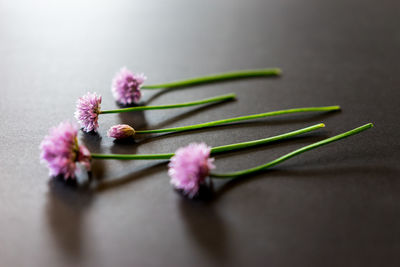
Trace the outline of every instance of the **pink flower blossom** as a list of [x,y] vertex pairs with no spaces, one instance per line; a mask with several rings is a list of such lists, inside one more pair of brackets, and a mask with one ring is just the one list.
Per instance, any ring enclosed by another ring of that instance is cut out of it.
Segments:
[[122,139],[134,136],[135,135],[135,131],[131,126],[124,124],[121,124],[113,126],[108,130],[107,134],[109,137],[117,139]]
[[112,83],[112,92],[115,99],[120,103],[125,105],[129,104],[136,103],[140,100],[141,96],[140,86],[147,78],[141,73],[135,74],[130,71],[124,66],[115,76]]
[[50,128],[49,135],[45,136],[40,145],[41,153],[40,157],[42,163],[46,164],[49,169],[50,176],[54,176],[63,175],[65,179],[74,178],[76,177],[77,165],[78,163],[85,167],[88,172],[90,169],[90,160],[91,158],[89,150],[84,146],[78,144],[77,135],[78,128],[75,124],[68,122],[62,122],[56,127]]
[[89,93],[81,97],[77,100],[77,104],[76,108],[75,117],[78,121],[84,131],[88,132],[97,130],[99,126],[98,121],[98,116],[100,113],[100,108],[102,99],[100,95],[98,97],[96,93]]
[[200,187],[200,185],[205,183],[205,180],[208,176],[211,169],[216,168],[213,164],[214,158],[210,158],[211,147],[208,146],[204,143],[192,143],[187,146],[178,149],[175,154],[170,160],[168,173],[171,178],[170,183],[177,189],[182,191],[191,198],[196,195]]

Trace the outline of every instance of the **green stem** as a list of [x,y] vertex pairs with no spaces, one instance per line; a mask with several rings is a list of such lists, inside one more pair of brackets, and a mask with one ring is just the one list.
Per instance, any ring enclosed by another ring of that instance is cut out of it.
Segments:
[[113,110],[106,110],[100,111],[100,114],[118,113],[135,111],[144,110],[167,109],[185,107],[186,107],[205,104],[215,102],[220,102],[225,101],[232,100],[236,98],[236,94],[226,94],[228,95],[223,95],[215,97],[200,100],[196,101],[180,103],[176,104],[165,105],[151,106],[140,106],[125,108]]
[[[262,139],[245,142],[227,145],[215,147],[210,150],[212,155],[224,152],[233,151],[251,147],[253,147],[292,137],[305,133],[319,129],[326,126],[322,123],[316,125],[297,130],[287,133],[275,136]],[[140,154],[142,155],[134,154],[96,154],[91,154],[92,158],[101,159],[107,159],[130,160],[141,160],[170,159],[175,153],[155,154]]]
[[322,146],[359,133],[373,127],[373,123],[369,123],[357,128],[352,130],[318,142],[312,144],[293,151],[274,160],[265,164],[248,169],[240,171],[229,173],[219,174],[213,173],[209,175],[216,178],[231,178],[243,176],[248,175],[262,171],[263,171],[269,168],[277,165],[295,156],[305,152],[316,148]]
[[183,80],[166,83],[160,84],[149,85],[145,85],[141,86],[141,89],[153,89],[168,88],[172,88],[188,86],[219,81],[233,79],[252,77],[271,76],[278,76],[281,74],[281,70],[278,68],[272,68],[268,69],[264,69],[246,70],[230,72],[210,75]]
[[149,130],[140,130],[135,132],[135,134],[146,134],[155,133],[174,132],[198,129],[208,127],[225,124],[235,122],[255,119],[279,115],[294,113],[305,112],[328,111],[340,110],[340,106],[326,106],[324,107],[310,107],[290,109],[275,111],[264,113],[257,114],[238,117],[231,118],[198,124],[186,126],[170,128]]

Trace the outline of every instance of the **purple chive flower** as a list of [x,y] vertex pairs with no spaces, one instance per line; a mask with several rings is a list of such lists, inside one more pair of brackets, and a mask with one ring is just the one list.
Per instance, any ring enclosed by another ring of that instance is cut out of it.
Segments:
[[78,126],[69,122],[62,122],[56,127],[51,128],[48,135],[43,139],[40,145],[41,153],[40,157],[42,163],[46,164],[49,169],[50,176],[54,176],[63,175],[65,179],[72,179],[76,177],[76,172],[80,170],[77,165],[83,166],[88,172],[90,169],[90,160],[91,158],[89,150],[84,146],[78,144],[77,137]]
[[199,189],[200,185],[204,183],[211,169],[216,168],[213,164],[214,158],[210,158],[210,154],[211,148],[204,143],[192,143],[187,146],[178,149],[175,154],[170,160],[168,173],[171,178],[170,182],[176,189],[181,190],[191,198],[196,195]]
[[141,96],[140,86],[147,78],[141,73],[135,74],[130,71],[124,66],[115,76],[112,83],[112,92],[115,99],[120,103],[125,105],[129,104],[136,103],[140,100]]
[[92,131],[96,131],[99,126],[98,123],[98,116],[100,112],[100,107],[102,99],[100,95],[98,97],[96,93],[88,93],[77,100],[75,116],[84,131],[88,132]]
[[120,124],[118,125],[112,126],[108,131],[106,136],[117,139],[122,139],[134,136],[135,134],[135,130],[130,126],[126,124]]

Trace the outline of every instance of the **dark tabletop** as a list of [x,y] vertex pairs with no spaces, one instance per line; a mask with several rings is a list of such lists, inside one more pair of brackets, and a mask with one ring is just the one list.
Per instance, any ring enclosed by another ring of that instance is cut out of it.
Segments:
[[[208,1],[28,1],[0,1],[0,201],[0,266],[399,266],[400,262],[400,143],[399,139],[400,59],[400,2],[396,0],[286,0]],[[88,91],[102,93],[104,110],[117,107],[110,92],[111,79],[122,65],[148,76],[148,84],[237,69],[279,67],[283,69],[283,77],[247,79],[163,92],[146,90],[143,99],[146,104],[166,104],[193,100],[233,92],[239,97],[237,101],[203,107],[100,116],[99,135],[80,133],[80,140],[94,153],[146,153],[173,152],[179,147],[195,141],[203,141],[213,146],[262,138],[323,122],[327,128],[294,139],[216,157],[217,169],[221,172],[253,167],[302,146],[370,122],[375,124],[374,128],[361,134],[301,155],[259,175],[234,181],[215,181],[212,195],[197,201],[188,201],[170,187],[165,161],[93,161],[93,180],[89,186],[78,188],[49,177],[47,168],[39,163],[39,144],[50,128],[67,119],[73,120],[76,99]],[[341,104],[342,112],[282,116],[248,123],[144,139],[136,143],[116,144],[105,135],[108,127],[121,122],[133,123],[137,129],[179,126],[278,109]]]

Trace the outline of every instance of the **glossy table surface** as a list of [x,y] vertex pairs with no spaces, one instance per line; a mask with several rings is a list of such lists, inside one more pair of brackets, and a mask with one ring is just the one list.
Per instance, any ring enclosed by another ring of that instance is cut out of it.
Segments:
[[[0,1],[0,266],[400,266],[400,143],[399,139],[400,89],[400,1],[351,0],[321,1],[314,0],[178,1]],[[96,91],[103,96],[102,108],[117,108],[110,91],[111,79],[122,65],[147,75],[149,84],[238,69],[280,67],[284,71],[282,77],[239,80],[170,91],[144,91],[143,103],[166,104],[194,100],[232,92],[237,93],[238,101],[193,108],[101,115],[99,134],[80,134],[79,139],[94,153],[152,153],[171,152],[188,143],[203,141],[212,146],[257,139],[324,122],[327,128],[298,138],[265,146],[217,156],[216,165],[220,172],[244,169],[264,163],[297,148],[372,121],[376,127],[359,135],[304,154],[259,175],[234,181],[214,181],[211,197],[195,201],[187,200],[170,187],[165,161],[93,161],[93,178],[89,187],[75,187],[48,176],[48,171],[39,161],[39,145],[49,128],[67,119],[73,120],[76,99],[88,91]],[[243,115],[289,108],[341,104],[342,112],[290,115],[204,130],[146,138],[125,144],[115,143],[106,136],[107,129],[118,122],[131,123],[138,129],[180,126]]]

